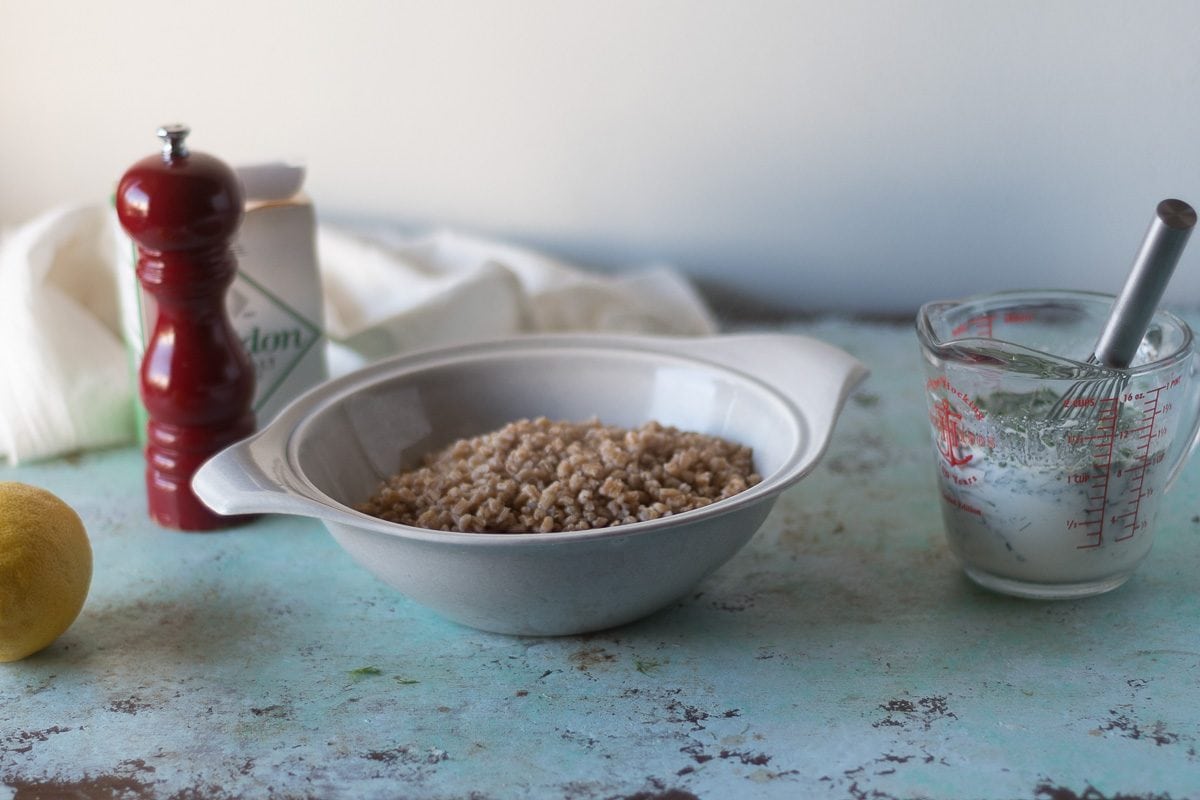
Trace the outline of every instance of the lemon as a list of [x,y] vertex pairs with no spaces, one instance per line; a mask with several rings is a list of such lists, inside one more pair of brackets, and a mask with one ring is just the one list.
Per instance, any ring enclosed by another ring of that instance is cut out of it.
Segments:
[[0,482],[0,662],[16,661],[47,647],[72,624],[82,607],[89,589],[92,571],[92,551],[84,526],[74,510],[50,491],[18,482]]

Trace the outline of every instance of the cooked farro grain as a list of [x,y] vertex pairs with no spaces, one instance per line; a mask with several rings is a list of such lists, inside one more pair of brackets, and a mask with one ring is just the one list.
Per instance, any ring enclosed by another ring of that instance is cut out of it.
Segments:
[[542,419],[515,421],[496,431],[454,443],[427,456],[422,467],[390,477],[359,510],[382,519],[435,530],[499,533],[577,531],[654,519],[698,508],[739,493],[762,480],[753,470],[751,449],[717,437],[689,432],[652,422],[632,430],[603,425],[594,419],[583,424]]

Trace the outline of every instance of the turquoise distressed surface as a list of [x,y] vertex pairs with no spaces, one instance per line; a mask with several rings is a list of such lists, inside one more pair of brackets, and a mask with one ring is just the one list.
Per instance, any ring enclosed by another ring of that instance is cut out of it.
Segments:
[[631,626],[578,638],[513,638],[458,627],[407,601],[354,564],[315,521],[274,517],[215,535],[160,531],[144,516],[141,454],[131,448],[0,470],[0,478],[44,485],[74,505],[90,530],[96,577],[77,623],[52,647],[25,661],[0,666],[0,798],[52,797],[501,798],[1051,798],[1180,798],[1200,796],[1200,473],[1193,463],[1163,505],[1154,552],[1132,580],[1116,592],[1089,600],[1045,603],[1004,598],[978,589],[963,577],[944,545],[915,340],[908,326],[823,320],[789,327],[850,349],[874,374],[850,401],[821,467],[784,496],[751,544],[675,606]]

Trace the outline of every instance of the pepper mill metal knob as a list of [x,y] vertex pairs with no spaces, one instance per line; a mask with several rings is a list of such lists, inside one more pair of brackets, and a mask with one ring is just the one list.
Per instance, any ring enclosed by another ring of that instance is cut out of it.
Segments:
[[195,531],[227,527],[243,520],[213,514],[193,493],[189,482],[200,465],[219,450],[253,433],[256,425],[253,412],[254,370],[225,310],[225,296],[237,270],[231,244],[243,217],[243,194],[237,175],[218,158],[186,148],[187,126],[171,125],[158,130],[163,146],[161,155],[150,155],[130,167],[117,186],[116,203],[119,220],[138,248],[137,275],[142,287],[157,303],[157,316],[139,369],[140,395],[147,412],[146,480],[149,514],[160,526]]

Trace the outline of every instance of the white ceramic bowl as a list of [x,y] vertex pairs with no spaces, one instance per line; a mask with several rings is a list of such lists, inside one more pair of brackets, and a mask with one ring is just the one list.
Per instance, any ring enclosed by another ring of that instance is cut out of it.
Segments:
[[[322,385],[296,400],[259,433],[213,457],[196,475],[192,485],[201,499],[220,514],[279,513],[317,517],[352,558],[411,599],[465,625],[510,634],[550,635],[578,633],[624,624],[670,604],[737,552],[758,529],[781,491],[808,473],[821,457],[847,394],[866,374],[866,369],[843,351],[805,336],[741,335],[696,339],[610,335],[528,336],[416,353],[374,364]],[[422,455],[459,438],[484,433],[514,420],[539,416],[574,421],[597,417],[604,423],[633,428],[649,420],[723,437],[751,446],[762,482],[734,497],[676,516],[584,532],[512,534],[438,532],[384,521],[353,510],[388,476],[418,463]]]

